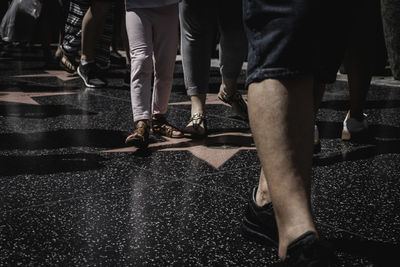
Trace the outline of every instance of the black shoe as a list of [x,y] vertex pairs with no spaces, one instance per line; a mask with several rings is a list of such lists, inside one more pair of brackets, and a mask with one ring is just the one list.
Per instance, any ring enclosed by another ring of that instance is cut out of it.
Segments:
[[333,250],[327,242],[320,240],[316,233],[312,231],[308,231],[290,243],[287,250],[287,254],[284,262],[284,266],[307,267],[327,267],[332,266],[333,262]]
[[131,81],[131,77],[130,66],[129,69],[127,69],[124,73],[124,83],[130,85]]
[[96,66],[97,65],[93,62],[94,63],[89,63],[84,65],[80,64],[77,69],[77,72],[84,82],[86,87],[95,88],[103,87],[107,84],[102,80],[98,74]]
[[261,207],[257,205],[255,198],[257,190],[257,186],[253,190],[251,199],[248,204],[245,212],[245,216],[241,226],[242,232],[244,236],[251,239],[262,243],[266,245],[278,247],[279,238],[278,237],[278,231],[274,214],[272,203],[269,203]]
[[110,58],[111,64],[115,64],[117,65],[124,66],[126,64],[126,60],[124,56],[121,55],[118,51],[112,50],[110,53]]

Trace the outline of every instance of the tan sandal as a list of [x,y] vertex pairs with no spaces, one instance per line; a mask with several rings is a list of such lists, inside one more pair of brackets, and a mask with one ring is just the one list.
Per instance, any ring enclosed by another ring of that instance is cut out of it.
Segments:
[[172,138],[180,138],[184,136],[182,131],[181,131],[167,122],[166,118],[163,115],[159,114],[154,114],[152,117],[152,130],[154,134],[156,134]]
[[66,54],[62,54],[60,61],[60,67],[64,69],[66,71],[70,73],[75,73],[77,69],[77,64],[72,56],[67,56]]
[[240,93],[236,91],[232,93],[229,93],[223,85],[221,85],[220,90],[218,94],[218,98],[225,103],[226,103],[231,106],[233,110],[236,114],[238,116],[243,120],[248,121],[248,111],[247,104]]
[[62,55],[63,55],[62,51],[61,46],[58,46],[56,51],[54,55],[54,59],[58,61],[61,60]]
[[204,137],[208,134],[207,133],[206,116],[204,114],[194,113],[191,117],[188,124],[185,128],[184,131],[185,135],[196,138],[197,137]]

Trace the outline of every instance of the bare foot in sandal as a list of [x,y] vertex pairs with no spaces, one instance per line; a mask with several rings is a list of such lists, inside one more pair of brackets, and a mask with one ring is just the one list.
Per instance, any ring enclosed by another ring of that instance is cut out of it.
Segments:
[[73,58],[73,57],[63,54],[60,61],[60,66],[66,71],[70,73],[72,73],[76,72],[77,66],[77,64]]
[[61,58],[63,54],[60,46],[59,45],[54,55],[54,59],[58,61],[62,59]]
[[183,130],[186,136],[194,138],[203,138],[207,136],[207,131],[206,116],[203,114],[198,113],[194,113],[191,117],[188,124],[187,125]]

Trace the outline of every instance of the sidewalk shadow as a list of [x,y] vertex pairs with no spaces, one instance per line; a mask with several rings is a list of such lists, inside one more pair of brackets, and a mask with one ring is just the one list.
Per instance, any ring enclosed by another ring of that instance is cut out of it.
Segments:
[[341,239],[332,239],[328,241],[330,241],[333,245],[336,250],[343,251],[353,255],[358,255],[363,257],[367,259],[375,265],[373,266],[385,267],[396,266],[400,266],[399,251],[400,253],[400,245],[376,241],[369,241]]
[[50,149],[54,149],[76,147],[109,148],[116,148],[124,146],[123,140],[126,138],[126,133],[119,131],[100,129],[59,129],[61,130],[26,133],[0,133],[0,150],[7,150],[22,149],[27,150]]
[[[378,155],[389,154],[400,154],[400,128],[386,125],[370,125],[369,128],[367,138],[353,142],[342,142],[342,151],[333,153],[327,156],[323,156],[319,157],[318,155],[314,156],[313,161],[313,165],[324,166],[346,161],[352,161],[371,158]],[[320,130],[320,137],[327,139],[336,139],[340,138],[342,127],[342,123],[336,122],[319,122],[318,126]]]
[[71,105],[35,105],[19,103],[0,103],[0,116],[8,117],[27,118],[41,119],[60,116],[71,115],[78,115],[85,116],[96,115],[99,113],[85,110],[77,108]]
[[32,174],[43,175],[68,172],[78,172],[93,170],[97,170],[105,167],[104,163],[108,159],[96,154],[79,153],[75,154],[68,154],[46,155],[0,155],[0,176],[11,176]]
[[[381,138],[400,139],[400,127],[378,124],[370,124],[369,127],[368,134],[370,137],[370,139]],[[320,138],[325,139],[335,139],[340,138],[343,126],[342,122],[318,121],[317,123],[319,131]]]
[[394,140],[382,141],[378,140],[373,144],[367,146],[359,147],[349,151],[343,151],[339,154],[335,154],[327,157],[317,157],[319,156],[313,158],[313,165],[322,166],[332,165],[333,164],[346,161],[354,161],[364,159],[372,158],[378,155],[389,154],[400,154],[400,139],[398,140]]
[[[400,100],[370,100],[365,102],[365,109],[382,109],[399,108],[400,106]],[[326,100],[321,103],[320,108],[321,109],[328,109],[340,111],[348,111],[349,107],[349,101],[347,100]]]
[[237,148],[244,147],[255,148],[254,142],[250,132],[248,128],[229,128],[225,129],[213,129],[208,132],[208,136],[204,138],[189,138],[187,137],[175,139],[167,139],[161,136],[151,135],[149,147],[145,149],[136,149],[132,152],[135,156],[146,157],[150,156],[154,150],[155,151],[170,149],[172,150],[179,149],[183,149],[198,146],[202,146],[210,148],[221,149]]

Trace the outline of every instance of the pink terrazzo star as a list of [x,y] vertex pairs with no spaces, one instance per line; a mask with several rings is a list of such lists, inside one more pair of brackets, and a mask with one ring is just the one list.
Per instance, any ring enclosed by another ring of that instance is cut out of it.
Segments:
[[63,95],[76,94],[78,93],[73,91],[57,92],[1,92],[0,90],[0,102],[10,102],[28,104],[37,105],[41,105],[32,98],[36,97],[50,96],[59,95]]
[[[206,162],[217,169],[220,167],[237,153],[241,150],[256,150],[250,133],[232,132],[225,132],[227,133],[214,134],[210,135],[206,138],[201,140],[195,140],[187,138],[181,138],[177,139],[164,137],[167,141],[163,142],[153,143],[149,145],[149,149],[153,151],[188,151],[198,158]],[[127,147],[125,148],[116,149],[101,151],[104,152],[134,152],[138,150],[136,147]]]
[[65,72],[67,71],[59,70],[44,70],[44,73],[32,74],[23,74],[11,76],[11,77],[20,78],[42,77],[55,77],[63,81],[66,81],[78,79],[79,77],[76,75]]

